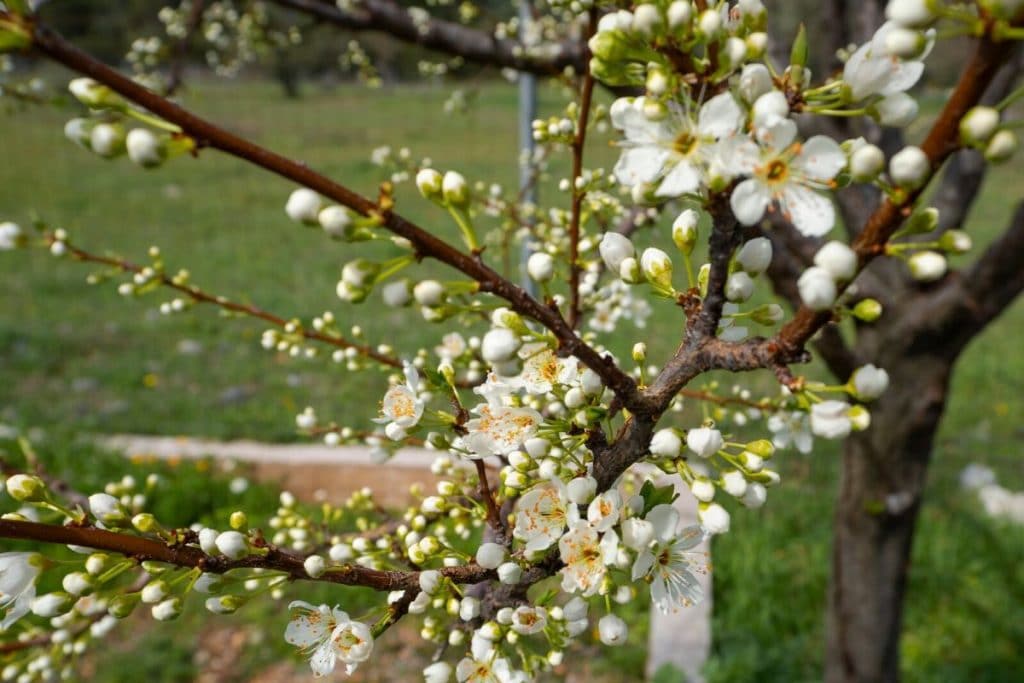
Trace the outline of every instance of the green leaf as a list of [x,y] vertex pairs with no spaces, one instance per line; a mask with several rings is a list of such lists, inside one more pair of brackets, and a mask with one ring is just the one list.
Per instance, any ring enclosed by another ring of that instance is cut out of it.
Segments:
[[673,485],[668,485],[661,487],[657,487],[650,481],[646,481],[639,492],[644,501],[644,508],[642,513],[643,517],[655,507],[662,504],[671,504],[678,496]]

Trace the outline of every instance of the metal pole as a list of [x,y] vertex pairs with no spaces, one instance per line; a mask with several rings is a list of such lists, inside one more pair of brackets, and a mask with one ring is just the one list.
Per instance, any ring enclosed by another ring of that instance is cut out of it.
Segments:
[[[524,203],[535,203],[537,198],[536,187],[531,185],[531,167],[535,146],[532,131],[532,123],[537,114],[537,77],[533,74],[521,70],[518,77],[519,89],[518,124],[519,132],[519,185]],[[525,289],[535,296],[536,284],[526,274],[526,263],[531,254],[528,242],[523,242],[520,254],[520,277]],[[532,20],[530,0],[520,0],[519,11],[521,37],[525,34],[526,27]]]

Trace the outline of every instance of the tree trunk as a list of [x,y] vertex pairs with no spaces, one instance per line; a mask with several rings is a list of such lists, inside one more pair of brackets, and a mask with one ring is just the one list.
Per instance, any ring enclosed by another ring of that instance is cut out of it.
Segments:
[[871,407],[872,423],[868,430],[851,436],[845,444],[839,497],[835,516],[832,561],[832,577],[828,595],[825,679],[828,683],[890,683],[900,679],[899,649],[903,608],[914,530],[936,431],[945,406],[952,362],[948,349],[914,349],[908,340],[867,340],[873,349],[864,354],[892,374],[888,392]]

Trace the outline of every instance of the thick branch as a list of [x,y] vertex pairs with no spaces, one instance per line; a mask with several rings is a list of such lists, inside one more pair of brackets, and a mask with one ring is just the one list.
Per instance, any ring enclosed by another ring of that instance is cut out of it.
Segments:
[[504,299],[519,313],[535,320],[554,333],[560,344],[562,353],[575,356],[600,376],[629,410],[644,412],[650,409],[632,378],[580,338],[557,310],[543,305],[525,291],[485,264],[479,256],[464,253],[415,224],[302,164],[239,137],[163,98],[74,47],[45,26],[37,25],[33,27],[34,44],[39,51],[71,69],[95,79],[136,104],[179,126],[184,133],[195,139],[200,147],[211,147],[242,159],[317,192],[365,216],[377,218],[390,231],[410,241],[419,256],[434,258],[455,268],[479,283],[480,289]]
[[516,41],[495,38],[492,34],[438,18],[417,22],[407,8],[389,0],[361,0],[353,11],[342,10],[335,3],[318,0],[271,0],[277,5],[306,13],[318,19],[351,31],[371,31],[385,33],[398,40],[481,64],[545,75],[560,75],[568,66],[581,73],[587,64],[583,46],[575,41],[567,41],[557,44],[527,47]]
[[[1013,48],[1013,42],[996,43],[985,37],[979,40],[973,57],[965,68],[957,85],[921,146],[930,161],[931,171],[933,175],[953,152],[959,148],[959,122],[969,109],[979,102],[992,79]],[[899,205],[887,200],[874,212],[853,246],[859,257],[860,270],[882,253],[885,244],[906,218],[914,201],[919,197],[922,190],[911,191],[904,203]],[[788,352],[802,348],[817,331],[831,319],[832,311],[815,311],[802,306],[792,320],[783,327],[775,339],[778,347]]]

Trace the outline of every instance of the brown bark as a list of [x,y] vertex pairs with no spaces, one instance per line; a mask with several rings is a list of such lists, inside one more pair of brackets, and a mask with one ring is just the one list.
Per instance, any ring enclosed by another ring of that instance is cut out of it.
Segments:
[[942,347],[911,349],[913,340],[894,340],[884,333],[860,346],[865,355],[890,371],[891,387],[871,408],[873,422],[869,430],[853,435],[844,446],[841,483],[834,524],[831,581],[828,598],[825,680],[831,683],[874,683],[899,680],[899,640],[912,541],[934,439],[946,402],[952,360]]

